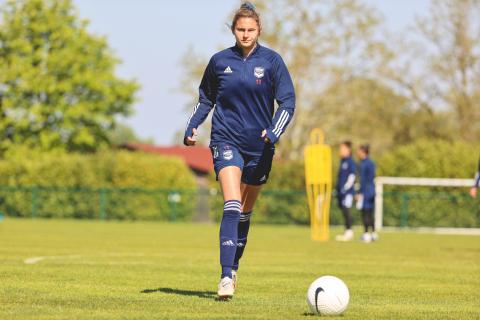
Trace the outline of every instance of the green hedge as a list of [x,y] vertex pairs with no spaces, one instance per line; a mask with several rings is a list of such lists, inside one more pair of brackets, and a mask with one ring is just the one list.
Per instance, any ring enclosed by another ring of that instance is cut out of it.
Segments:
[[[180,159],[124,151],[116,152],[105,152],[91,155],[40,153],[29,151],[19,151],[8,155],[0,164],[0,186],[6,186],[10,188],[36,186],[41,188],[25,188],[18,190],[0,188],[0,211],[11,216],[29,216],[33,214],[42,217],[96,218],[104,216],[117,219],[173,219],[188,220],[196,213],[197,191],[194,176]],[[441,226],[480,227],[480,208],[478,201],[468,197],[467,189],[451,188],[399,187],[386,186],[384,201],[384,221],[386,225],[398,226],[405,222],[410,226]],[[429,141],[422,140],[410,145],[400,146],[379,158],[373,157],[377,164],[379,175],[395,176],[471,178],[475,172],[478,150],[472,146],[461,142]],[[285,161],[275,159],[269,181],[256,204],[254,220],[261,223],[286,223],[309,224],[309,214],[304,188],[304,161]],[[211,186],[218,194],[209,197],[211,217],[216,221],[220,220],[223,209],[223,202],[218,183],[211,175]],[[333,198],[330,219],[332,224],[343,224],[343,219]],[[360,222],[358,211],[353,210],[354,221]],[[334,172],[339,162],[334,158]],[[178,195],[172,195],[176,190],[181,190]]]
[[[468,188],[420,187],[386,186],[384,190],[386,194],[384,201],[384,225],[398,226],[403,214],[406,218],[405,223],[409,226],[456,227],[480,227],[480,206],[478,200],[472,199],[468,196]],[[454,178],[473,178],[477,167],[479,147],[460,141],[452,142],[440,140],[420,140],[414,143],[399,147],[378,159],[379,174],[386,176]]]
[[[186,193],[172,205],[171,190],[180,189],[196,190],[195,178],[184,162],[177,158],[123,151],[114,152],[112,151],[88,155],[72,154],[40,153],[21,151],[9,155],[0,162],[0,186],[11,187],[0,191],[0,210],[10,216],[29,216],[33,212],[40,217],[95,218],[103,214],[110,219],[166,219],[171,217],[173,205],[177,219],[189,220],[195,211],[192,192]],[[40,188],[24,188],[32,186]],[[13,190],[19,186],[23,188]]]
[[378,171],[378,175],[388,176],[411,177],[427,177],[450,178],[473,178],[476,170],[480,149],[476,146],[461,141],[451,142],[440,140],[420,140],[416,142],[408,145],[400,146],[388,153],[377,159]]

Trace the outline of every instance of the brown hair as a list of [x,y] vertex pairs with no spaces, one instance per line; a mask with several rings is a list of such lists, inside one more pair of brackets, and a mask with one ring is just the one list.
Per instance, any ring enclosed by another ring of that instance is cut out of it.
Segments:
[[349,149],[351,150],[352,148],[352,142],[348,140],[344,140],[346,141],[342,141],[340,145],[344,145],[345,146]]
[[360,146],[359,149],[363,151],[366,155],[369,155],[370,151],[370,145],[368,144],[364,144]]
[[242,4],[240,8],[236,11],[232,21],[231,27],[231,31],[234,32],[237,21],[241,18],[250,18],[254,19],[257,23],[259,28],[259,33],[261,30],[261,23],[259,14],[256,12],[255,7],[252,3],[248,2],[246,2]]

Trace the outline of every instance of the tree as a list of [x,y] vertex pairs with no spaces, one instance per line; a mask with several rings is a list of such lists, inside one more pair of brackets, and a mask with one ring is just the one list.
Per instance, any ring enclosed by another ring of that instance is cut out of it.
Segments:
[[87,30],[88,21],[79,19],[71,0],[19,0],[6,2],[1,8],[3,18],[0,22],[0,96],[1,102],[0,125],[0,150],[4,151],[17,145],[23,145],[44,150],[58,149],[62,150],[91,152],[109,144],[108,132],[114,128],[117,116],[128,116],[131,112],[131,108],[138,86],[135,81],[119,79],[114,72],[119,61],[112,53],[105,38],[90,34]]
[[432,49],[426,56],[426,71],[431,74],[431,83],[434,87],[442,103],[450,107],[456,116],[458,133],[464,140],[473,142],[480,140],[480,10],[480,0],[433,0],[431,8],[431,16],[418,20],[417,27]]
[[396,143],[400,137],[404,137],[410,126],[405,120],[411,112],[407,100],[403,97],[395,94],[391,89],[372,79],[358,77],[332,84],[317,97],[313,104],[315,112],[311,112],[306,126],[310,128],[320,124],[327,133],[334,135],[333,143],[343,140],[355,140],[355,142],[374,142],[375,153],[384,151]]
[[428,16],[418,18],[415,24],[401,41],[391,41],[390,51],[403,53],[395,59],[388,62],[392,63],[384,69],[386,78],[393,81],[393,87],[399,87],[401,92],[405,95],[425,114],[430,114],[433,118],[437,113],[450,114],[450,139],[460,139],[471,142],[480,140],[480,22],[480,0],[432,0],[430,12]]

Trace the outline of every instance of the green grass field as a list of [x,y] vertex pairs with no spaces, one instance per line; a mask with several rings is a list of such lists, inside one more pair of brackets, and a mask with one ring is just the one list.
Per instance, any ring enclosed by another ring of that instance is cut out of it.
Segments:
[[381,234],[381,241],[373,244],[328,242],[316,243],[309,241],[309,229],[305,227],[253,225],[248,244],[239,275],[239,287],[233,300],[226,302],[215,301],[215,291],[219,276],[217,235],[218,225],[84,221],[33,220],[8,219],[0,223],[0,319],[312,319],[304,297],[310,282],[322,275],[330,274],[342,278],[349,286],[351,298],[349,307],[341,319],[480,319],[480,237],[415,234],[406,232]]

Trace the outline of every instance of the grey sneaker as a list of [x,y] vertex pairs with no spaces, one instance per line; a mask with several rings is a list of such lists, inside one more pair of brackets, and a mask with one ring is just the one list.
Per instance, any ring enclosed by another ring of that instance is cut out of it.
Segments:
[[360,240],[365,243],[370,243],[372,240],[370,233],[366,232],[361,236]]

